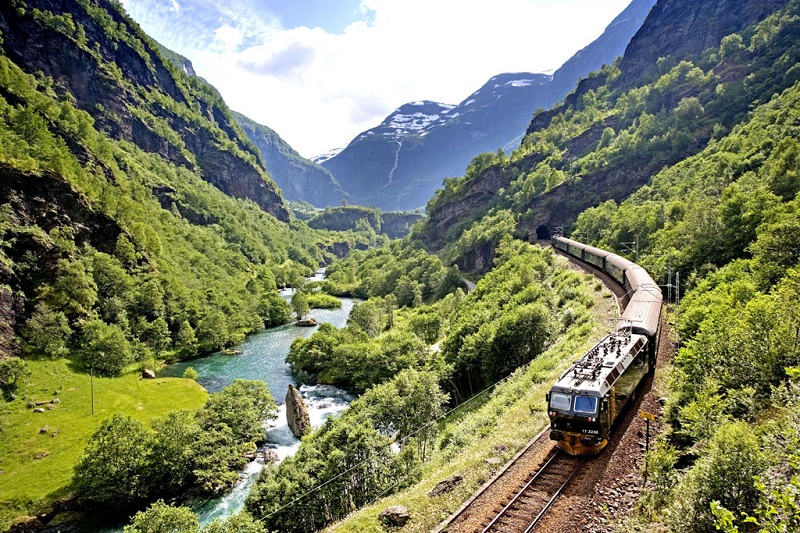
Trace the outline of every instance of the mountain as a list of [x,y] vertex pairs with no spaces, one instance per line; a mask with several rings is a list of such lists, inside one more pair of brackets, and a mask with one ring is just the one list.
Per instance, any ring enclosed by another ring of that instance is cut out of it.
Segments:
[[291,201],[306,201],[317,207],[323,207],[340,205],[348,196],[329,171],[318,164],[302,157],[273,130],[254,121],[239,113],[233,112],[234,117],[252,142],[260,151],[265,165],[271,177],[282,191],[285,199]]
[[[74,96],[76,108],[89,112],[99,128],[115,139],[129,141],[145,151],[158,153],[171,162],[200,172],[206,181],[230,195],[251,200],[280,220],[288,222],[288,212],[276,187],[258,161],[258,153],[233,120],[227,107],[216,92],[189,77],[177,78],[172,62],[164,59],[155,43],[137,37],[141,30],[118,9],[90,3],[84,8],[82,2],[44,3],[46,17],[35,11],[15,10],[10,7],[17,2],[5,3],[0,20],[4,49],[10,58],[29,72],[39,72],[58,81],[60,89]],[[79,24],[58,21],[81,13],[85,13]],[[89,41],[98,42],[99,50],[86,47]],[[107,34],[107,39],[94,41],[99,34]],[[164,96],[175,105],[163,105]],[[117,25],[116,33],[111,33],[111,25]],[[47,17],[57,22],[48,25]]]
[[[535,114],[520,148],[508,157],[490,156],[478,159],[461,178],[447,180],[428,204],[426,226],[418,234],[430,250],[445,249],[463,270],[482,270],[491,266],[494,247],[510,226],[520,238],[548,238],[558,228],[568,229],[582,211],[608,200],[620,202],[644,186],[665,166],[674,165],[696,153],[747,118],[749,111],[797,82],[800,48],[789,29],[781,30],[770,14],[783,6],[790,21],[796,20],[791,1],[718,0],[700,3],[689,0],[660,0],[630,43],[620,61],[583,80],[559,106]],[[636,238],[636,228],[629,228],[627,241]],[[650,223],[644,213],[640,224]]]
[[322,236],[302,224],[291,224],[279,190],[266,171],[259,154],[217,92],[196,75],[187,59],[165,50],[142,32],[115,0],[11,0],[0,4],[0,311],[0,361],[8,355],[69,357],[79,369],[91,361],[98,372],[114,375],[138,358],[180,358],[213,350],[242,339],[245,334],[288,319],[287,305],[275,292],[276,285],[294,283],[331,258],[338,236]]
[[482,152],[495,152],[500,148],[509,151],[518,145],[534,111],[540,108],[547,108],[564,98],[579,79],[619,56],[644,19],[655,0],[635,0],[610,24],[599,38],[576,54],[552,75],[525,73],[506,73],[494,77],[458,105],[450,105],[426,101],[408,103],[397,109],[377,127],[361,133],[344,149],[331,157],[316,159],[320,164],[331,172],[351,197],[353,203],[376,206],[386,210],[405,210],[424,206],[445,177],[460,176],[472,158]]

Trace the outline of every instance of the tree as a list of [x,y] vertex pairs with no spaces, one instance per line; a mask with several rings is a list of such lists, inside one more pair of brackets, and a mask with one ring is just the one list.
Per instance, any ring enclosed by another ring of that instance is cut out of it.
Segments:
[[184,488],[193,484],[195,480],[192,475],[196,450],[195,442],[200,432],[200,427],[192,413],[184,410],[172,412],[161,418],[155,419],[151,424],[154,433],[152,441],[151,454],[151,476],[154,488],[166,496],[177,494]]
[[84,261],[70,261],[63,259],[58,262],[58,280],[53,284],[51,295],[56,307],[62,309],[72,316],[82,316],[87,314],[97,302],[98,294],[96,285],[90,271]]
[[29,374],[26,364],[22,359],[15,357],[0,359],[0,391],[6,401],[10,401],[14,399],[17,388],[20,380]]
[[211,395],[204,406],[197,412],[197,419],[203,429],[209,429],[222,424],[227,425],[232,431],[235,437],[244,442],[263,442],[265,438],[264,421],[277,418],[277,408],[266,384],[262,381],[238,379],[218,392]]
[[130,525],[124,527],[124,533],[200,533],[200,528],[198,518],[192,510],[182,506],[176,507],[165,504],[162,500],[158,500],[144,511],[137,512]]
[[297,319],[300,320],[310,311],[310,307],[308,301],[307,295],[302,291],[298,290],[294,294],[291,301],[291,305]]
[[54,310],[44,302],[39,302],[22,329],[22,336],[26,343],[25,348],[28,353],[55,358],[65,356],[68,352],[66,346],[72,333],[67,317],[63,312]]
[[261,522],[257,522],[253,517],[245,512],[241,512],[223,519],[216,519],[203,529],[203,533],[268,533],[266,528]]
[[103,422],[91,437],[82,456],[74,468],[73,487],[79,499],[87,504],[108,506],[115,509],[126,508],[146,500],[150,492],[150,461],[153,439],[153,433],[142,423],[126,416],[117,414]]
[[211,351],[221,349],[225,344],[229,336],[227,320],[225,315],[217,308],[208,310],[206,314],[199,322],[195,330],[200,350],[205,351]]
[[81,348],[77,354],[78,362],[86,369],[103,375],[112,376],[119,376],[127,365],[133,362],[133,351],[123,331],[115,324],[110,325],[98,319],[94,319],[85,322],[82,326],[80,333],[81,341]]
[[365,333],[371,337],[376,337],[384,328],[384,322],[378,298],[373,298],[367,301],[354,304],[347,321],[348,325],[356,325]]

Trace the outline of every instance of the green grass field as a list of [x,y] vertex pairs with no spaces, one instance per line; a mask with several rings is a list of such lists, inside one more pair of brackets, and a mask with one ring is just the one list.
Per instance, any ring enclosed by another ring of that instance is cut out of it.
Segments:
[[[178,409],[196,410],[204,403],[208,393],[194,381],[174,378],[141,380],[137,371],[118,378],[94,378],[94,415],[92,411],[91,379],[89,375],[72,372],[66,360],[51,361],[28,361],[28,367],[31,373],[19,389],[17,400],[0,405],[0,531],[19,514],[31,514],[44,508],[53,501],[67,494],[73,468],[90,437],[102,421],[116,413],[124,414],[145,422]],[[44,405],[45,413],[34,412],[28,403],[56,400],[51,409]]]

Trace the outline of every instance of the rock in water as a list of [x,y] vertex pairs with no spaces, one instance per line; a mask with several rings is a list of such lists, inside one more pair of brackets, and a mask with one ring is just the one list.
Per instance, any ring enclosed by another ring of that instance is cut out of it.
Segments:
[[410,518],[409,509],[403,505],[395,505],[397,506],[392,506],[382,511],[379,515],[379,520],[385,525],[389,527],[402,527],[407,523]]
[[311,425],[307,407],[304,402],[299,392],[294,386],[290,384],[285,398],[287,423],[293,434],[299,438],[311,432]]

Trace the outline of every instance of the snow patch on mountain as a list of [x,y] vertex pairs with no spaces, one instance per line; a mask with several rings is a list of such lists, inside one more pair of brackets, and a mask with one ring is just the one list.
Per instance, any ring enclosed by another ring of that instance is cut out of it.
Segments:
[[343,148],[335,148],[323,154],[318,155],[310,158],[310,160],[318,164],[331,159],[340,153],[345,149]]

